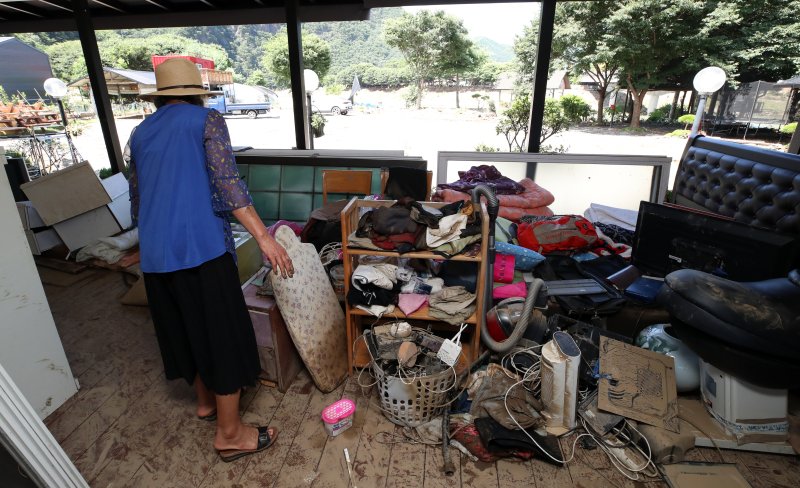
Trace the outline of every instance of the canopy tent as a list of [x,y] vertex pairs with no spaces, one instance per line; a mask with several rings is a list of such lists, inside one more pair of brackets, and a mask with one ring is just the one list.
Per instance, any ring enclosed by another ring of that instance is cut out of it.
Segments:
[[[140,95],[152,92],[156,90],[155,74],[151,71],[143,71],[104,67],[103,69],[105,82],[108,89],[107,92],[110,95]],[[69,83],[68,87],[75,87],[88,90],[90,85],[90,80],[88,76]]]

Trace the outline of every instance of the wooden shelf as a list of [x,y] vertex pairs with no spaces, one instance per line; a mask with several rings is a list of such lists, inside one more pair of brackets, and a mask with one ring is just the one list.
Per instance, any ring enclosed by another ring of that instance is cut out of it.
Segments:
[[[430,316],[428,304],[409,315],[406,315],[396,307],[394,312],[390,314],[386,314],[381,317],[383,319],[387,319],[391,318],[399,320],[415,320],[428,321],[443,322],[441,319]],[[349,312],[354,315],[375,317],[371,313],[354,307],[352,307]],[[473,325],[477,324],[477,320],[476,313],[473,313],[465,322]]]
[[[469,364],[478,357],[480,348],[480,330],[484,320],[482,316],[484,291],[487,285],[484,281],[487,259],[487,249],[483,245],[478,256],[456,255],[448,258],[429,251],[418,251],[406,253],[356,248],[344,245],[342,258],[345,271],[345,293],[349,292],[351,278],[358,256],[370,255],[398,258],[409,258],[473,262],[477,264],[476,311],[465,322],[472,325],[467,341],[463,342],[463,352]],[[369,357],[364,343],[358,339],[367,323],[364,317],[375,317],[370,313],[351,306],[345,302],[348,342],[351,346],[348,360],[351,371],[355,367],[363,367],[369,365]],[[396,201],[375,201],[353,198],[341,212],[342,232],[342,242],[347,243],[350,235],[356,230],[360,215],[359,208],[371,209],[393,205]],[[441,320],[430,316],[428,305],[407,316],[397,309],[394,313],[382,316],[383,320],[416,320],[438,323],[441,328],[455,327]],[[480,205],[482,243],[486,241],[488,234],[488,224],[489,220],[485,204]],[[448,204],[440,202],[423,202],[437,208]]]
[[349,247],[348,245],[347,253],[351,255],[366,255],[381,256],[401,258],[414,258],[425,259],[444,260],[459,261],[474,262],[478,263],[481,262],[481,256],[474,256],[458,255],[447,257],[428,251],[422,251],[402,253],[391,251],[380,251],[368,249]]

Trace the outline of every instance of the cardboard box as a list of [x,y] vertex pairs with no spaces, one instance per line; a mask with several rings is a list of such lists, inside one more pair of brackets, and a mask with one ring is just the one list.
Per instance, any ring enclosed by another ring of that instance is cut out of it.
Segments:
[[51,228],[37,231],[27,230],[25,232],[32,254],[39,255],[43,252],[62,244],[62,242],[55,230]]
[[69,250],[72,251],[92,243],[100,238],[111,236],[120,232],[122,229],[113,215],[108,206],[102,205],[100,207],[84,213],[61,222],[56,223],[53,227]]
[[101,181],[104,188],[112,200],[108,207],[122,229],[129,229],[132,225],[130,200],[129,195],[129,184],[123,174],[118,173]]
[[101,207],[111,202],[111,198],[88,162],[83,162],[39,178],[20,186],[25,194],[31,201],[46,225],[53,225]]
[[47,226],[46,225],[33,205],[31,201],[23,201],[19,202],[16,202],[17,207],[24,230],[29,230],[39,228]]

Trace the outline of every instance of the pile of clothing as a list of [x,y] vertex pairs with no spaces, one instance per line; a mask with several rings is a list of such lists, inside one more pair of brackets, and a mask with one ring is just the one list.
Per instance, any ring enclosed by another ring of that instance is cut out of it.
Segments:
[[434,275],[432,269],[442,270],[441,263],[416,260],[400,259],[398,264],[386,262],[368,262],[379,258],[367,257],[366,262],[358,264],[351,277],[352,286],[347,296],[348,304],[369,312],[378,317],[394,313],[395,307],[399,308],[404,314],[409,315],[428,305],[428,314],[435,318],[453,324],[462,323],[476,311],[475,280],[465,286],[454,282],[445,272],[441,278]]
[[[396,251],[402,253],[414,251],[431,251],[447,257],[464,252],[467,248],[481,240],[481,225],[479,215],[471,201],[460,201],[437,208],[424,205],[414,200],[405,198],[399,200],[391,207],[379,207],[364,213],[360,218],[357,230],[348,237],[348,246],[370,249]],[[475,253],[475,246],[470,252]]]
[[516,222],[525,215],[550,216],[554,214],[548,206],[554,202],[554,197],[551,193],[528,178],[524,178],[519,182],[515,182],[509,178],[504,176],[492,165],[473,166],[467,172],[459,171],[459,180],[452,183],[438,185],[436,191],[432,197],[434,201],[454,202],[471,199],[471,191],[479,184],[485,184],[494,189],[500,203],[499,216]]

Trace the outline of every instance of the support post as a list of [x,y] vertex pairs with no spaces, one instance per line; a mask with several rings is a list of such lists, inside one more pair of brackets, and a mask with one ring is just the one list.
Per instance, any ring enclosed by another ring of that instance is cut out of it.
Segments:
[[306,105],[305,100],[306,96],[303,73],[304,69],[302,55],[301,24],[298,17],[298,0],[291,0],[286,3],[286,16],[290,71],[296,143],[297,149],[311,149],[311,128],[309,122],[309,114],[310,110]]
[[114,174],[119,173],[123,166],[122,152],[107,88],[93,24],[90,14],[87,0],[72,0],[79,37],[83,52],[90,82],[95,100],[95,107],[107,150],[111,169]]
[[707,96],[704,92],[699,95],[699,100],[697,110],[693,124],[690,132],[689,137],[690,138],[694,137],[698,133],[704,114],[705,107]]
[[[544,112],[546,96],[549,65],[551,55],[556,5],[556,0],[542,0],[541,4],[540,25],[531,108],[530,125],[528,140],[528,152],[538,153],[540,149],[540,141]],[[529,168],[535,172],[535,165],[528,164]]]

